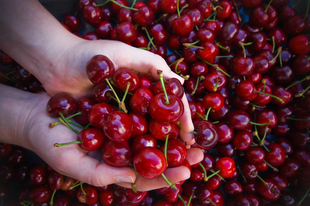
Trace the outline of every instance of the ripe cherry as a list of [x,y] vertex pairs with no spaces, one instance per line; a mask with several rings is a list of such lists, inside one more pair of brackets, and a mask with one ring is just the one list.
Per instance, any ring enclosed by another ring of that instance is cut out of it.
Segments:
[[235,162],[232,158],[228,157],[221,157],[215,164],[215,168],[221,172],[217,173],[222,177],[224,178],[228,178],[232,176],[235,172],[236,171]]
[[77,102],[69,93],[61,92],[51,97],[48,102],[46,106],[46,109],[48,113],[51,117],[59,117],[60,115],[60,113],[64,115],[66,117],[71,115],[75,113],[77,108]]
[[132,161],[132,150],[129,145],[128,141],[119,142],[115,142],[108,140],[104,142],[103,148],[103,152],[102,157],[105,163],[106,163],[109,165],[116,167],[124,167],[129,165]]

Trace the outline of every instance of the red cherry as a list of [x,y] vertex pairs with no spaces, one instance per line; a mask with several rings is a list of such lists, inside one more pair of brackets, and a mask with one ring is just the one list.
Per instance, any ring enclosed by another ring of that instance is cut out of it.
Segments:
[[271,143],[271,144],[267,146],[268,150],[266,153],[265,158],[266,161],[273,166],[279,166],[283,164],[285,160],[286,156],[285,150],[279,144],[275,143]]
[[272,201],[274,201],[280,198],[280,191],[278,187],[276,185],[273,180],[268,179],[264,179],[264,183],[263,181],[258,181],[255,186],[255,187],[259,194],[263,196],[266,199]]
[[[80,188],[77,192],[76,196],[79,202],[89,204],[93,204],[97,202],[98,198],[98,193],[95,187],[90,185],[83,185],[83,190]],[[85,191],[85,195],[84,193]]]
[[89,97],[84,97],[80,99],[79,99],[77,103],[77,112],[82,112],[82,114],[75,116],[74,115],[74,120],[78,123],[82,125],[87,125],[89,123],[89,119],[88,118],[89,112],[93,105],[95,105],[95,102],[93,98]]
[[[184,111],[184,107],[183,104],[179,98],[174,95],[171,95],[167,94],[167,100],[164,93],[160,93],[156,95],[155,95],[153,99],[151,100],[149,108],[149,112],[152,118],[156,120],[157,121],[169,123],[174,123],[178,122]],[[166,101],[168,100],[169,102]]]
[[96,35],[97,34],[99,38],[104,39],[108,39],[110,38],[110,34],[113,29],[113,28],[112,24],[108,21],[102,21],[96,26],[95,31]]
[[90,124],[95,127],[101,129],[102,129],[105,123],[104,122],[105,116],[109,113],[117,110],[116,108],[104,102],[103,102],[93,105],[93,106],[89,111],[89,116],[88,114]]
[[104,162],[109,165],[111,166],[118,167],[124,167],[129,165],[132,161],[132,150],[129,145],[128,142],[128,141],[119,142],[115,142],[108,140],[104,142],[103,148],[103,152],[102,157]]
[[132,17],[134,22],[143,27],[149,26],[154,20],[155,16],[153,10],[149,7],[145,5],[138,8],[138,11],[134,12]]
[[131,109],[138,114],[143,115],[145,115],[149,113],[149,106],[151,101],[154,96],[152,92],[149,89],[145,88],[141,87],[143,88],[139,88],[135,91],[130,100],[129,103]]
[[87,128],[80,131],[80,133],[78,135],[78,139],[81,141],[80,146],[83,149],[89,151],[93,151],[98,150],[102,146],[104,142],[106,137],[102,131],[96,128]]
[[[187,155],[187,150],[185,144],[181,141],[177,139],[171,139],[168,141],[167,148],[167,159],[168,167],[174,167],[181,166],[184,160],[186,159]],[[163,153],[165,149],[165,146],[161,146],[160,149]]]
[[148,134],[143,134],[145,135],[140,135],[136,137],[135,138],[132,143],[132,150],[134,155],[138,154],[143,148],[148,147],[152,147],[156,148],[157,146],[157,142],[156,138],[152,135]]
[[217,128],[209,121],[200,119],[194,122],[195,133],[196,131],[195,137],[196,143],[206,149],[208,149],[214,147],[217,143],[219,139],[218,132]]
[[180,16],[182,17],[177,18],[172,21],[172,28],[175,33],[180,36],[188,36],[194,27],[194,24],[192,19],[190,15],[186,14],[184,14]]
[[135,137],[139,135],[142,135],[148,132],[148,122],[145,116],[141,115],[138,114],[134,112],[130,112],[129,115],[132,121],[133,126],[132,131],[131,137]]
[[134,156],[133,163],[133,165],[138,174],[139,174],[145,178],[150,179],[152,179],[162,174],[165,170],[167,166],[167,162],[165,157],[163,153],[157,149],[155,148],[149,147],[145,147],[147,148],[142,149],[138,154]]
[[217,46],[214,43],[210,42],[203,42],[201,45],[201,49],[200,47],[197,51],[197,55],[203,60],[212,64],[215,62],[215,57],[218,56],[219,52],[219,50]]
[[90,4],[85,6],[84,5],[83,11],[83,15],[85,22],[92,25],[96,25],[101,22],[102,16],[102,12],[99,7],[94,6]]
[[61,113],[66,117],[71,115],[75,113],[77,108],[77,102],[69,93],[63,92],[61,93],[59,93],[51,97],[47,103],[46,108],[46,109],[48,113],[51,117],[58,117],[61,115],[58,113]]
[[310,52],[310,48],[309,39],[306,35],[301,34],[296,36],[295,36],[289,40],[289,41],[288,45],[290,49],[291,49],[293,53],[298,54],[304,55]]
[[104,121],[103,130],[105,135],[111,140],[115,142],[120,142],[128,140],[131,136],[133,127],[132,121],[129,115],[121,111],[112,111],[105,116]]
[[47,172],[45,167],[44,169],[44,167],[40,165],[35,165],[37,166],[32,167],[29,172],[30,179],[30,183],[33,185],[42,185],[46,183],[47,179]]
[[40,186],[36,186],[30,189],[29,196],[30,199],[33,203],[38,204],[48,203],[49,199],[50,200],[52,193],[48,186],[42,185]]
[[211,110],[216,111],[220,110],[224,104],[224,98],[222,94],[217,92],[213,92],[215,93],[208,93],[204,96],[203,101],[203,106],[206,108],[211,108]]
[[216,162],[215,167],[217,169],[221,171],[218,173],[221,177],[226,178],[231,177],[235,172],[236,171],[235,162],[232,158],[228,157],[222,157]]
[[114,74],[115,70],[115,68],[113,62],[107,57],[103,55],[95,55],[87,62],[86,67],[86,71],[87,75],[91,82],[97,85],[99,85],[103,83]]
[[229,17],[232,11],[232,4],[228,1],[225,0],[220,2],[217,9],[216,8],[216,13],[217,17],[221,19],[225,19]]
[[75,15],[70,14],[66,14],[68,15],[65,15],[64,19],[64,23],[69,27],[72,32],[77,32],[79,29],[81,25],[81,21],[79,17]]
[[150,121],[149,119],[149,126],[148,124],[150,134],[152,134],[156,139],[161,140],[165,140],[167,136],[168,135],[170,139],[174,139],[178,137],[180,132],[180,127],[176,124],[167,123],[154,120],[155,119],[151,119]]

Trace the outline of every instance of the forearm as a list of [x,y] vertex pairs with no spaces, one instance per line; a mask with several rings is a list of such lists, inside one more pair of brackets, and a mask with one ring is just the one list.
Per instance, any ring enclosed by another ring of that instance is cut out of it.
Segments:
[[[57,61],[57,59],[61,57],[61,53],[67,50],[69,45],[71,46],[70,42],[74,41],[75,37],[69,32],[36,0],[0,0],[0,48],[20,64],[42,81],[47,81],[53,76],[54,66],[53,62]],[[44,69],[45,75],[41,74]]]
[[27,118],[32,109],[31,103],[36,95],[31,93],[27,92],[11,87],[0,84],[0,128],[0,142],[8,143],[21,146],[28,148],[30,146],[28,141],[27,136],[26,128],[28,124],[25,123],[30,119]]

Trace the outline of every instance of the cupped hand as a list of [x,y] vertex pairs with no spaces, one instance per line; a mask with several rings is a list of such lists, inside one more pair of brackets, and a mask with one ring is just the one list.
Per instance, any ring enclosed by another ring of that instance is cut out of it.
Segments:
[[[38,78],[42,83],[48,94],[53,95],[64,91],[70,93],[77,98],[90,94],[91,89],[94,85],[91,83],[86,74],[86,63],[94,56],[100,54],[107,56],[112,61],[115,66],[115,69],[123,68],[125,67],[131,69],[137,73],[149,75],[155,80],[159,80],[157,70],[162,70],[165,79],[178,78],[183,85],[184,79],[172,71],[166,63],[164,59],[158,55],[145,50],[133,47],[119,41],[107,40],[84,40],[73,35],[65,50],[61,53],[55,54],[54,60],[52,63],[53,69],[42,70],[42,73],[38,74]],[[181,130],[180,137],[189,145],[194,143],[193,137],[194,135],[190,132],[194,130],[189,107],[185,94],[182,99],[184,106],[184,113],[180,121]],[[43,72],[49,72],[47,74]]]
[[[92,152],[83,151],[78,144],[74,144],[60,147],[54,147],[54,143],[62,143],[76,141],[77,139],[77,134],[62,124],[59,124],[52,128],[49,127],[49,124],[58,120],[47,115],[46,109],[46,105],[50,97],[45,93],[43,94],[34,94],[26,105],[32,105],[32,107],[28,108],[27,119],[25,128],[28,145],[28,149],[32,150],[37,154],[48,164],[57,171],[63,174],[86,183],[96,186],[101,186],[115,183],[125,187],[131,187],[132,182],[136,181],[136,189],[142,191],[151,190],[167,186],[168,185],[162,177],[160,177],[150,180],[137,175],[133,169],[128,167],[121,167],[121,168],[109,166],[102,161],[102,155],[100,151]],[[188,179],[190,175],[190,171],[185,167],[181,166],[182,167],[170,168],[165,171],[165,174],[172,183]],[[197,149],[189,149],[187,159],[190,164],[195,164],[200,161],[201,161],[203,156],[201,150]]]

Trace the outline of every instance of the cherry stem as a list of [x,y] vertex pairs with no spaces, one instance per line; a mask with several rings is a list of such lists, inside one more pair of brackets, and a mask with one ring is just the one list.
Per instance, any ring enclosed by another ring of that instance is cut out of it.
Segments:
[[304,18],[304,20],[306,20],[309,10],[310,4],[310,0],[308,0],[307,3],[307,7],[306,12]]
[[219,70],[225,75],[229,77],[232,77],[230,75],[223,70],[217,65],[215,64],[211,64],[211,63],[201,59],[202,58],[200,58],[203,62]]
[[159,21],[164,18],[169,14],[166,13],[162,15],[156,20],[155,19],[155,23],[159,22]]
[[207,120],[208,120],[209,114],[212,108],[210,107],[209,107],[206,114],[204,119]]
[[299,4],[300,0],[299,0],[292,6],[292,10],[293,9]]
[[177,14],[179,19],[181,17],[180,13],[179,4],[179,0],[177,0]]
[[62,117],[57,119],[62,122],[60,123],[62,123],[67,127],[77,134],[80,132],[72,126],[66,119],[63,115],[64,114],[60,113],[58,114]]
[[253,121],[249,122],[254,125],[263,126],[269,125],[270,124],[270,120],[269,123],[261,123],[251,122]]
[[212,204],[212,205],[217,206],[212,200],[213,199],[208,198],[209,200]]
[[109,80],[110,79],[105,78],[107,79],[105,79],[107,83],[111,89],[115,97],[117,102],[120,103],[120,99],[118,98],[117,94],[114,89]]
[[212,177],[212,176],[216,175],[221,178],[223,182],[227,182],[226,181],[223,177],[218,174],[221,170],[216,171],[216,173],[213,169],[209,170],[214,174],[211,174],[208,178]]
[[83,182],[80,183],[80,188],[84,195],[85,197],[86,193],[83,188]]
[[300,119],[291,117],[287,117],[287,119],[297,121],[310,121],[309,119]]
[[136,3],[136,0],[133,0],[131,7],[132,9]]
[[306,76],[306,77],[298,81],[297,81],[285,88],[285,90],[287,90],[292,87],[298,84],[304,82],[302,81],[310,80],[310,76]]
[[[232,58],[234,56],[229,55],[227,56],[216,56],[216,58]],[[227,51],[230,51],[228,48]]]
[[190,206],[191,204],[192,199],[194,192],[194,190],[193,190],[191,195],[188,201],[188,204],[184,206]]
[[174,183],[173,185],[165,175],[163,172],[161,175],[165,180],[174,192],[175,191],[177,190],[177,189]]
[[284,100],[283,100],[277,96],[270,94],[266,93],[256,90],[254,90],[254,92],[265,95],[269,96],[276,99],[282,103],[284,103]]
[[168,164],[167,151],[168,143],[169,139],[169,135],[166,135],[165,142],[164,151],[165,159],[166,157],[167,166],[168,168]]
[[242,177],[245,182],[248,182],[244,175],[243,174],[239,166],[237,166],[237,168]]
[[306,60],[310,61],[310,57],[309,56]]
[[186,4],[180,9],[180,13],[182,13],[183,10],[189,6],[190,5]]
[[243,43],[239,42],[239,45],[242,47],[244,58],[246,58],[246,51]]
[[275,39],[273,35],[272,37],[272,45],[273,43],[272,53],[274,53],[275,47]]
[[214,21],[213,18],[215,15],[216,17],[216,13],[215,12],[213,13],[206,19],[204,19],[204,22],[210,21]]
[[169,104],[170,103],[169,100],[167,92],[165,87],[164,78],[162,73],[164,73],[160,70],[157,70],[157,73],[160,79],[160,80],[163,90],[166,100],[166,104]]
[[235,11],[236,10],[239,21],[243,21],[242,20],[240,16],[239,9],[235,1],[236,0],[233,0],[233,3],[235,7]]
[[83,182],[79,181],[77,181],[68,189],[71,190],[76,187],[79,186],[80,186],[81,190],[83,193],[83,195],[86,195],[86,192],[84,190],[82,184],[83,186]]
[[157,51],[157,47],[155,45],[153,41],[153,38],[150,37],[148,30],[144,27],[142,27],[142,30],[145,30],[147,36],[150,42],[156,51]]
[[265,139],[267,135],[267,131],[268,127],[266,126],[264,133],[264,135],[262,139],[259,144],[259,146],[263,146],[265,142]]
[[192,47],[200,49],[204,49],[204,47],[195,45],[193,45],[190,43],[183,43],[183,46],[188,47]]
[[262,177],[260,177],[257,173],[253,172],[251,173],[253,174],[257,177],[267,186],[269,185],[266,183]]
[[194,95],[198,87],[199,83],[202,79],[203,78],[204,80],[204,78],[202,75],[201,77],[197,77],[197,79],[194,90],[192,91],[191,95]]
[[200,165],[204,173],[204,180],[205,182],[208,181],[209,178],[208,178],[206,169],[205,168],[202,164],[203,163],[199,163],[199,167]]
[[[279,47],[277,51],[277,53],[275,57],[270,61],[269,62],[269,63],[277,59],[279,55],[282,51],[282,47]],[[279,58],[281,58],[280,61],[280,65],[282,68],[282,59],[281,54]]]
[[128,82],[126,86],[126,89],[124,95],[122,99],[122,102],[124,102],[128,93],[129,87],[130,87],[130,83]]
[[60,143],[62,144],[58,143],[56,143],[55,142],[54,147],[60,147],[73,144],[79,144],[82,142],[80,141],[72,141],[74,142]]
[[128,7],[117,2],[118,1],[113,0],[109,0],[101,4],[95,5],[98,6],[96,7],[101,6],[107,3],[107,2],[111,2],[114,3],[119,6],[123,8],[126,8],[130,10],[137,11],[138,11],[138,9],[130,7]]
[[[71,121],[71,122],[68,120],[78,115],[82,114],[82,112],[78,112],[70,116],[66,117],[66,120],[70,122],[70,123],[74,123]],[[49,124],[50,129],[51,128],[61,123],[60,121],[56,121],[58,122],[53,122]]]
[[302,92],[294,95],[295,97],[299,97],[303,96],[305,92],[307,92],[310,88],[310,86],[309,86]]
[[309,192],[310,192],[310,188],[309,187],[305,194],[302,198],[297,204],[297,206],[300,206],[306,197]]
[[265,10],[264,9],[265,14],[268,10],[273,0],[270,0]]
[[213,7],[213,11],[216,11],[218,7],[219,8],[222,10],[223,10],[223,7],[219,6],[215,6],[217,7]]
[[18,82],[16,81],[15,81],[12,79],[1,73],[0,72],[0,76],[14,83]]
[[184,206],[187,206],[186,203],[180,194],[178,194],[178,198],[183,202]]
[[53,206],[53,202],[54,198],[55,195],[57,190],[55,189],[52,194],[49,204],[51,205],[49,206]]
[[197,41],[189,43],[183,43],[183,45],[187,47],[196,45],[196,44],[200,42],[200,40],[197,40]]
[[278,169],[270,164],[265,160],[263,160],[274,172],[278,172]]
[[177,71],[177,68],[180,63],[184,60],[184,58],[180,58],[182,59],[177,60],[175,65],[174,68],[175,73],[179,74],[181,71]]

